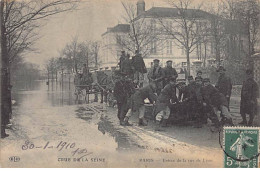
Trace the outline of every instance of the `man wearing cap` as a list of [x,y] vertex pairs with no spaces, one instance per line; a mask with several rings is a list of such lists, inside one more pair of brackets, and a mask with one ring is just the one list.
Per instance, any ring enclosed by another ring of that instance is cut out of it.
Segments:
[[[246,79],[243,83],[243,84],[241,92],[241,98],[240,109],[240,113],[242,117],[243,120],[240,124],[251,126],[253,125],[253,121],[254,117],[257,113],[257,98],[259,95],[259,89],[258,85],[254,79],[253,78],[253,71],[249,69],[247,70],[246,71]],[[247,124],[246,114],[249,114],[250,118],[249,117],[249,121]]]
[[126,114],[128,110],[128,101],[130,97],[135,91],[133,83],[128,79],[126,78],[124,73],[122,73],[119,71],[120,72],[116,72],[117,76],[121,78],[117,80],[114,87],[114,97],[116,98],[118,111],[117,116],[120,122],[120,125],[127,125],[125,126],[131,125],[127,122],[124,122],[124,119]]
[[170,60],[169,59],[166,63],[166,67],[164,69],[165,76],[163,85],[164,87],[169,83],[171,78],[177,79],[178,75],[178,74],[175,69],[175,68],[172,67],[172,61]]
[[218,67],[217,72],[219,72],[219,77],[217,82],[215,86],[219,91],[221,93],[225,96],[228,102],[228,109],[229,107],[230,99],[232,87],[232,85],[230,77],[228,77],[225,73],[226,70],[225,69],[223,66],[219,66],[219,69]]
[[146,86],[137,90],[136,91],[131,97],[131,100],[129,106],[131,106],[131,110],[128,111],[124,119],[124,123],[127,125],[130,125],[128,124],[127,124],[129,119],[133,113],[137,114],[139,117],[139,126],[147,126],[148,123],[147,122],[144,117],[145,115],[145,110],[144,101],[147,97],[149,100],[151,104],[155,103],[157,96],[155,95],[156,89],[156,84],[153,82],[152,82],[148,85]]
[[222,120],[223,124],[227,124],[232,126],[233,124],[231,115],[228,110],[228,102],[225,96],[221,93],[212,85],[210,83],[210,79],[208,78],[204,78],[203,81],[204,85],[201,90],[203,99],[203,107],[210,106],[213,108],[215,114],[217,114],[217,111],[220,110],[221,112]]
[[123,61],[126,59],[125,51],[123,51],[125,50],[121,51],[121,55],[119,59],[119,63],[118,64],[121,71]]
[[163,88],[163,83],[165,76],[165,74],[163,68],[160,67],[159,64],[160,61],[158,59],[154,59],[154,64],[153,66],[149,71],[147,76],[149,80],[149,82],[155,82],[157,88],[156,92],[158,96]]
[[176,94],[176,86],[177,86],[175,78],[171,78],[169,81],[169,85],[168,83],[162,90],[160,94],[157,99],[155,107],[155,112],[154,112],[157,125],[159,126],[160,125],[163,127],[167,126],[167,119],[169,118],[170,114],[170,107],[172,103],[177,103],[178,101]]
[[137,49],[135,52],[135,56],[132,57],[132,67],[134,74],[134,79],[135,83],[139,86],[137,87],[143,87],[144,77],[144,73],[147,73],[147,70],[143,59],[141,55]]

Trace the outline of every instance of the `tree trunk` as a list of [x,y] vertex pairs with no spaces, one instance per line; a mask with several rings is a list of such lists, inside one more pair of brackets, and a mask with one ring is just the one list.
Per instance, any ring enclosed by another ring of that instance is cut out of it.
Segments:
[[206,63],[207,53],[207,46],[205,42],[204,46],[205,54],[203,62],[203,67],[206,67]]
[[1,71],[1,123],[2,129],[9,121],[9,116],[11,112],[11,105],[10,101],[11,97],[11,93],[9,81],[10,73],[10,66],[8,58],[7,45],[7,41],[5,31],[6,30],[4,25],[3,22],[3,13],[4,3],[5,2],[1,1],[0,13],[1,19],[1,52],[2,50],[1,57],[1,64],[2,62]]
[[186,49],[187,65],[187,68],[188,76],[190,76],[190,54],[188,49]]

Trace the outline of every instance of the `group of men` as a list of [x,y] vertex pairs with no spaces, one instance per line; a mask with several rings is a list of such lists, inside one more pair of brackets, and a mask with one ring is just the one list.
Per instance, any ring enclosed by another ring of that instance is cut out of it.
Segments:
[[[209,118],[212,122],[214,127],[218,128],[221,125],[233,125],[232,117],[230,113],[229,104],[231,95],[232,85],[231,79],[225,73],[225,68],[221,65],[217,70],[219,77],[215,86],[212,85],[209,78],[202,78],[202,72],[198,71],[194,80],[193,76],[188,76],[187,83],[177,83],[176,78],[177,80],[178,75],[176,71],[172,66],[172,61],[167,61],[167,65],[165,68],[161,68],[159,64],[159,60],[155,58],[153,67],[149,71],[147,76],[149,80],[149,84],[147,86],[136,88],[130,76],[126,73],[122,72],[124,68],[117,72],[121,77],[114,87],[114,95],[117,101],[118,109],[118,117],[122,126],[131,126],[129,119],[135,112],[139,117],[139,126],[145,126],[148,124],[146,119],[144,118],[145,112],[145,99],[148,99],[153,105],[153,110],[152,114],[155,119],[158,126],[167,126],[167,120],[169,119],[171,112],[176,106],[181,105],[183,109],[181,115],[185,115],[186,119],[189,120],[195,121],[196,127],[200,127],[204,124],[206,124]],[[256,113],[258,88],[257,84],[253,79],[253,74],[252,70],[247,70],[246,73],[247,77],[242,87],[241,96],[241,113],[243,120],[240,124],[251,126],[253,123],[253,119]],[[251,115],[248,123],[246,119],[246,114]],[[176,95],[176,89],[179,89],[179,96]]]

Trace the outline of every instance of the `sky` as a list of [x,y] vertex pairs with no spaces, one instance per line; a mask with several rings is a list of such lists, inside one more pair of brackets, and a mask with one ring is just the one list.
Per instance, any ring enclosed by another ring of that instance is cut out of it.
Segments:
[[[59,57],[59,53],[65,46],[69,41],[70,43],[75,36],[77,36],[79,41],[91,40],[96,41],[96,40],[101,41],[101,36],[107,29],[107,27],[112,27],[120,23],[125,23],[121,16],[125,13],[121,3],[121,0],[83,0],[78,6],[79,9],[71,12],[64,13],[49,17],[47,20],[41,20],[42,26],[38,32],[40,39],[36,42],[34,46],[37,50],[36,52],[29,52],[24,55],[25,61],[37,64],[43,69],[45,64],[50,58],[55,57]],[[146,6],[146,11],[152,7],[170,7],[166,0],[145,0]],[[138,0],[129,0],[136,4],[137,1]]]

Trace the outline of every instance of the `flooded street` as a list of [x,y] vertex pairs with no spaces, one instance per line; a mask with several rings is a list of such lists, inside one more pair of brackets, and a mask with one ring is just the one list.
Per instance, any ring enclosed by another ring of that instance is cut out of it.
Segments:
[[[110,108],[103,104],[97,102],[88,104],[84,103],[80,104],[75,101],[74,89],[73,85],[65,84],[63,86],[58,82],[54,82],[47,86],[45,81],[37,81],[30,85],[24,86],[21,85],[14,87],[13,98],[16,101],[13,107],[12,126],[6,132],[11,135],[5,139],[1,139],[1,152],[3,156],[17,156],[28,166],[36,166],[61,167],[65,166],[72,167],[164,167],[171,167],[204,166],[220,167],[223,165],[219,159],[223,155],[218,143],[218,134],[212,134],[207,128],[199,129],[194,129],[190,127],[172,127],[168,128],[163,132],[155,132],[153,128],[154,123],[150,122],[148,127],[141,127],[137,126],[137,117],[132,117],[131,122],[135,125],[132,127],[124,127],[120,126],[116,117],[116,108]],[[10,162],[9,158],[6,158],[3,167],[11,165],[14,167],[20,167],[19,162],[15,163]],[[191,162],[184,165],[181,162],[177,163],[177,159],[184,160],[193,160],[198,162]],[[207,156],[213,152],[215,156]],[[205,158],[209,162],[202,163]],[[37,163],[30,163],[32,159]],[[91,95],[90,100],[95,99]],[[165,162],[161,159],[165,157]],[[198,132],[203,136],[199,136]]]

